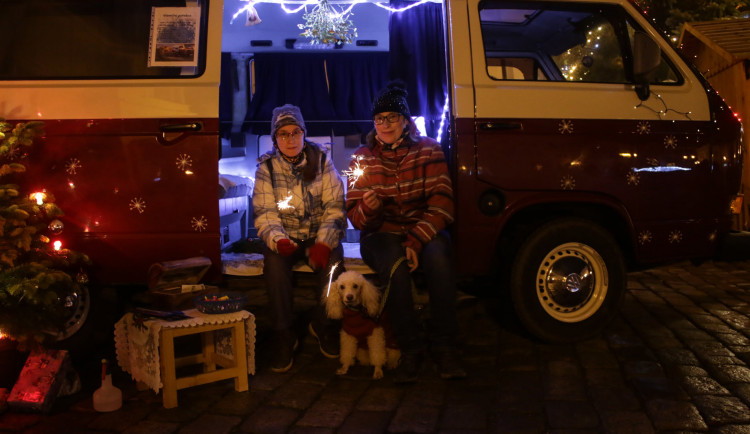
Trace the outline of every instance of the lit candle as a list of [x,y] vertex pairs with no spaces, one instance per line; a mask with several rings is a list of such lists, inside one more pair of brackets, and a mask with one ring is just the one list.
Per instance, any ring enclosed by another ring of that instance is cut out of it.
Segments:
[[58,240],[57,240],[53,242],[53,247],[55,251],[60,251],[62,247],[62,242]]
[[43,205],[46,194],[42,192],[36,192],[31,194],[31,198],[35,200],[37,205]]

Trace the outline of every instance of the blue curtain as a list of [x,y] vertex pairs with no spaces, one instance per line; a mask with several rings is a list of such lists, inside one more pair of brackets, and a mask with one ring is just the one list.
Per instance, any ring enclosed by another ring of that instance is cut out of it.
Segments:
[[[389,74],[391,79],[402,79],[407,85],[409,106],[413,116],[424,116],[427,134],[436,138],[447,93],[447,73],[442,10],[442,4],[426,3],[402,12],[390,13],[390,67]],[[400,0],[391,0],[390,6],[394,8],[403,8],[415,2]]]
[[254,56],[255,91],[248,108],[243,129],[258,134],[269,134],[271,117],[273,108],[287,103],[299,106],[306,123],[309,135],[344,135],[368,132],[371,127],[370,107],[375,94],[387,84],[388,68],[388,54],[384,52],[365,53],[259,53]]

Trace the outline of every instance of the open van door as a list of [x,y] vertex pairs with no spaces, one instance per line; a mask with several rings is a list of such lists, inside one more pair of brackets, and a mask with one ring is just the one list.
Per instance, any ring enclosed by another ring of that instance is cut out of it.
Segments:
[[65,247],[88,254],[94,263],[90,275],[92,282],[117,283],[145,283],[148,266],[156,262],[200,256],[210,257],[215,271],[220,267],[218,224],[218,128],[221,2],[173,0],[117,0],[102,2],[71,0],[42,0],[35,2],[3,2],[0,78],[0,116],[11,122],[42,120],[47,134],[29,157],[31,188],[51,192],[64,212],[64,230],[58,236]]

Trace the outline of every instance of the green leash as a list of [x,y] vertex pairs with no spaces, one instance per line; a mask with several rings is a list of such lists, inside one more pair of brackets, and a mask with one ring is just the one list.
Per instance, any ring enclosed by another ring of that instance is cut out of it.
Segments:
[[386,303],[390,289],[391,285],[392,278],[395,273],[397,269],[402,263],[406,261],[406,257],[402,256],[394,263],[390,272],[389,279],[383,294],[381,298],[380,305],[376,315],[374,319],[378,321],[381,315]]

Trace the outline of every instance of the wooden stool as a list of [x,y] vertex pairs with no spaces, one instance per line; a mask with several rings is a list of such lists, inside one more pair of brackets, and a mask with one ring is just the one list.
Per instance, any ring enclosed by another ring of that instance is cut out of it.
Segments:
[[[245,321],[240,319],[229,323],[196,325],[198,326],[173,328],[166,326],[161,329],[160,338],[160,364],[163,387],[163,404],[165,408],[172,408],[177,406],[177,390],[231,378],[234,378],[235,391],[248,391],[248,377],[247,352],[245,338]],[[175,358],[174,349],[174,338],[187,335],[201,334],[202,352],[198,354]],[[231,329],[232,360],[214,352],[214,331]],[[185,366],[203,364],[203,373],[176,378],[176,369]],[[217,369],[217,366],[224,369]]]

